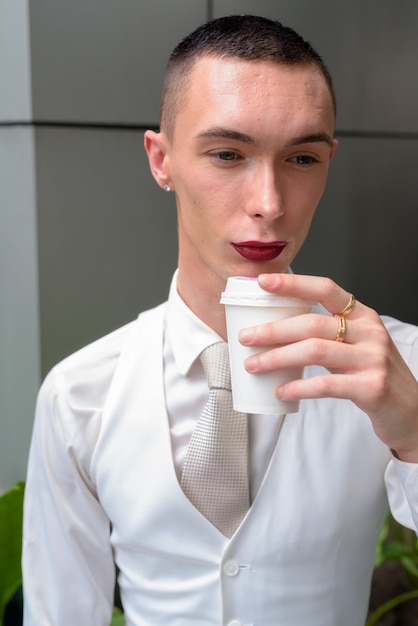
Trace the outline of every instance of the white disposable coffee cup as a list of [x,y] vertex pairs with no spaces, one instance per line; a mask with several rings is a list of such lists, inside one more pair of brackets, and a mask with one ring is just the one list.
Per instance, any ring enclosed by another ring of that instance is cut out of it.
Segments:
[[299,401],[281,401],[275,395],[274,390],[278,385],[303,377],[303,367],[293,368],[281,368],[275,371],[256,374],[248,373],[244,366],[244,361],[248,356],[268,350],[269,348],[252,347],[244,346],[238,341],[239,331],[244,328],[273,321],[277,321],[294,316],[309,313],[315,303],[296,298],[282,297],[263,290],[258,284],[257,277],[229,277],[220,302],[225,305],[231,374],[232,392],[234,409],[245,413],[276,414],[297,412],[299,408]]

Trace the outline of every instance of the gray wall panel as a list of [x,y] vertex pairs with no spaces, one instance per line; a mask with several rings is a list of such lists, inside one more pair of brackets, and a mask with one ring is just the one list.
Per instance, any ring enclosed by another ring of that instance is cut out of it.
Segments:
[[40,382],[40,361],[38,303],[36,221],[33,131],[29,128],[0,128],[0,336],[0,493],[10,487],[15,481],[24,479],[27,453],[32,426],[33,412],[37,390]]
[[233,13],[253,13],[277,19],[297,30],[316,47],[329,66],[334,78],[339,102],[338,128],[343,129],[408,132],[418,132],[418,117],[417,113],[418,91],[417,71],[418,57],[418,3],[407,0],[367,0],[354,0],[344,3],[333,0],[245,0],[214,0],[214,13],[216,17]]
[[133,0],[88,0],[74,0],[70,2],[57,2],[53,0],[31,0],[30,9],[34,115],[37,120],[154,124],[158,122],[158,109],[162,75],[168,55],[177,40],[206,19],[206,3],[187,0],[140,2]]
[[311,233],[294,266],[298,272],[329,275],[348,289],[356,293],[357,297],[380,312],[418,324],[418,248],[417,244],[418,196],[414,183],[418,150],[418,140],[370,139],[343,138],[340,142],[331,169],[328,185]]
[[0,0],[0,122],[27,121],[31,119],[31,98],[29,32],[29,24],[27,0]]
[[349,197],[352,280],[359,297],[365,300],[381,312],[418,324],[418,247],[417,243],[418,223],[418,196],[415,184],[418,149],[418,140],[381,140],[365,139],[358,141],[348,139],[344,141],[348,155],[350,176],[352,183]]
[[111,130],[42,129],[36,131],[39,249],[39,275],[42,351],[42,368],[44,373],[57,361],[79,347],[136,317],[139,311],[163,301],[166,297],[171,275],[176,266],[177,254],[176,215],[173,195],[162,191],[151,176],[143,147],[143,133]]

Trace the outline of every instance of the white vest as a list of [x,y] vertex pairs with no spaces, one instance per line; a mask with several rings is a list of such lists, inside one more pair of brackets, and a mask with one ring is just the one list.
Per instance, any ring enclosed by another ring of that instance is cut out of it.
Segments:
[[[197,511],[182,492],[174,469],[164,393],[162,353],[164,305],[151,312],[141,315],[132,335],[120,358],[104,410],[101,432],[93,456],[91,468],[99,498],[112,523],[112,542],[121,572],[120,584],[129,626],[129,606],[142,616],[141,626],[240,626],[363,626],[367,605],[376,541],[387,504],[383,476],[388,460],[388,453],[373,434],[367,418],[350,403],[341,402],[341,415],[329,415],[327,400],[322,400],[320,418],[313,421],[303,410],[286,418],[262,485],[247,515],[233,537],[228,540]],[[124,475],[136,474],[136,491],[124,489]],[[131,586],[130,571],[139,571],[140,585]],[[141,501],[140,513],[133,513],[130,504],[135,498]],[[143,397],[154,410],[143,411]]]

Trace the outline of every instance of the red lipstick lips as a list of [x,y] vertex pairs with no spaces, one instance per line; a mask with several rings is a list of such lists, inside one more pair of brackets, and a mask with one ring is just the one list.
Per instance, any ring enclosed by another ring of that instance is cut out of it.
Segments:
[[264,243],[256,241],[245,241],[247,242],[232,243],[233,247],[241,256],[250,261],[259,261],[263,262],[272,260],[279,256],[287,244],[284,242],[274,242]]

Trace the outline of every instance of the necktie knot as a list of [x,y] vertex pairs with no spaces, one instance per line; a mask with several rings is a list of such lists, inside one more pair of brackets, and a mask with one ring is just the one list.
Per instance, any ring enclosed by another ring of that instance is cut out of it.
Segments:
[[209,389],[220,389],[231,390],[231,381],[228,350],[228,346],[226,342],[221,341],[211,345],[208,347],[201,353],[200,358],[206,377],[207,377]]

